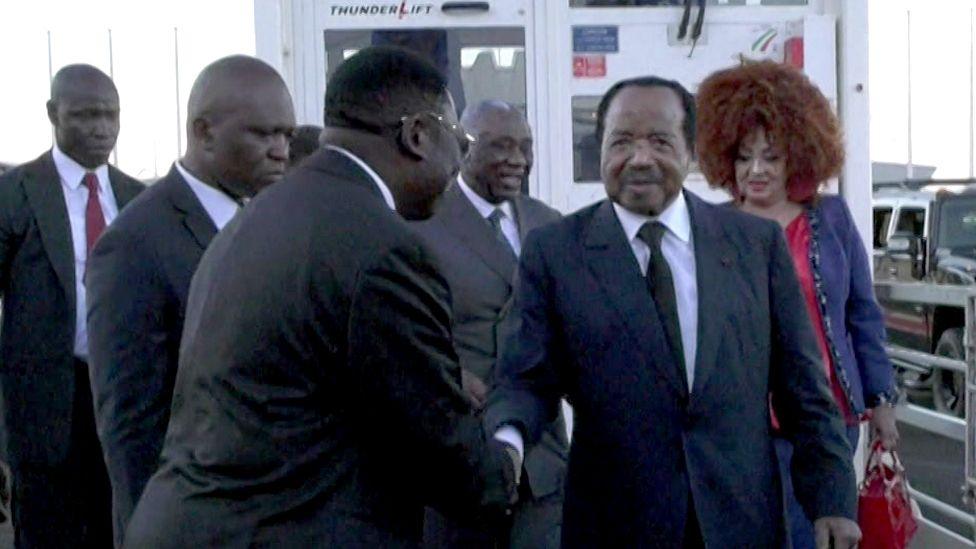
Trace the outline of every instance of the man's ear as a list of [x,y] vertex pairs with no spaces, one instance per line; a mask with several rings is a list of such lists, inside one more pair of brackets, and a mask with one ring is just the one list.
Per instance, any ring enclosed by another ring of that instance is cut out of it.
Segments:
[[200,117],[193,120],[191,126],[192,135],[196,142],[200,144],[204,150],[212,150],[215,141],[213,127],[209,120],[204,117]]
[[422,118],[417,116],[409,116],[404,119],[396,138],[398,147],[406,156],[419,160],[427,158],[430,143],[429,132],[430,128],[426,121]]
[[53,126],[58,127],[57,108],[57,103],[52,99],[46,102],[47,115],[49,120]]

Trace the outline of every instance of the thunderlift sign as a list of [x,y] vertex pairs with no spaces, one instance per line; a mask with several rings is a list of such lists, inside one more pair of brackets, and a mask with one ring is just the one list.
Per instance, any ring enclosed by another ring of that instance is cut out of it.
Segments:
[[362,5],[335,5],[331,6],[331,16],[389,16],[401,19],[407,16],[416,15],[430,15],[434,8],[434,4],[426,4],[410,3],[405,1],[397,3],[381,3]]

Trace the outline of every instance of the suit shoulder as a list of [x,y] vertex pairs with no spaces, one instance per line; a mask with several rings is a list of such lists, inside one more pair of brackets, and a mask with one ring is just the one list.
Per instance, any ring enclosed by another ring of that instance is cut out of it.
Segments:
[[526,195],[519,198],[522,203],[522,206],[532,213],[531,214],[546,222],[554,221],[559,219],[563,216],[559,211],[551,207],[539,199]]
[[602,201],[586,207],[566,216],[560,216],[552,222],[532,231],[529,236],[529,240],[537,241],[545,248],[556,246],[561,246],[567,243],[581,239],[584,231],[591,221],[595,213],[604,202]]
[[42,164],[45,160],[46,153],[35,159],[18,165],[8,170],[0,176],[0,190],[13,186],[25,177],[30,172],[39,170]]
[[846,202],[843,198],[837,195],[822,195],[819,199],[816,206],[823,214],[833,220],[841,222],[849,222],[853,219]]
[[734,229],[750,234],[756,234],[777,235],[781,230],[779,225],[774,221],[744,212],[733,206],[728,204],[716,205],[704,203],[700,207],[703,214],[714,218],[724,227]]
[[141,191],[149,188],[146,184],[124,172],[114,166],[109,166],[110,177],[116,180],[117,183],[127,186],[136,191]]
[[168,195],[169,190],[163,185],[164,179],[146,188],[124,207],[120,209],[118,215],[108,227],[101,238],[128,240],[134,242],[145,242],[161,232],[165,233],[169,228],[173,220],[172,209]]

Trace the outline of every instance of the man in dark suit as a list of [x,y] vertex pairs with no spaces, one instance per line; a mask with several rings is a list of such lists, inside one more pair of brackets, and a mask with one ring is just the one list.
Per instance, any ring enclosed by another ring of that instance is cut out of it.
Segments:
[[513,494],[514,456],[497,440],[486,440],[479,420],[460,388],[460,372],[451,342],[449,293],[424,246],[404,220],[430,217],[436,201],[456,173],[464,144],[443,76],[422,59],[396,48],[365,48],[336,69],[326,91],[324,147],[278,183],[260,194],[215,238],[203,256],[191,286],[170,421],[159,471],[151,478],[130,521],[124,544],[130,547],[415,547],[421,539],[424,504],[467,515],[481,502],[500,514]]
[[70,65],[60,70],[53,79],[48,114],[55,131],[55,147],[34,160],[0,176],[0,295],[3,311],[0,351],[0,381],[6,457],[13,473],[13,517],[17,547],[103,547],[111,545],[110,487],[96,434],[87,372],[86,295],[83,283],[89,251],[103,230],[144,186],[106,163],[119,132],[119,102],[116,87],[104,73],[89,65]]
[[288,158],[288,140],[296,121],[286,84],[272,67],[250,56],[232,56],[216,61],[204,69],[195,82],[188,101],[187,152],[164,177],[134,201],[101,238],[92,255],[88,270],[90,373],[99,434],[112,485],[115,540],[119,546],[127,522],[148,479],[156,469],[167,426],[190,280],[209,242],[240,208],[239,203],[282,177]]
[[786,542],[782,494],[771,435],[768,397],[772,391],[782,429],[795,444],[794,479],[797,495],[816,524],[820,546],[853,547],[861,535],[855,522],[854,476],[842,423],[825,382],[818,352],[806,315],[787,247],[777,224],[708,204],[682,188],[694,144],[694,101],[677,82],[650,77],[619,82],[606,93],[598,109],[597,135],[601,142],[601,172],[609,198],[531,234],[524,245],[515,297],[487,413],[488,425],[516,446],[537,441],[542,424],[553,418],[565,394],[576,414],[567,478],[562,547],[780,547]]
[[[558,212],[520,192],[522,182],[530,171],[533,159],[531,130],[521,112],[504,102],[487,101],[466,109],[462,117],[462,127],[474,138],[455,184],[446,191],[442,204],[430,220],[415,225],[435,252],[451,291],[452,300],[454,345],[459,355],[464,389],[479,406],[483,406],[498,350],[497,328],[507,311],[521,242],[531,230],[560,218]],[[513,511],[512,521],[498,533],[460,527],[433,510],[428,510],[425,531],[425,547],[558,547],[562,489],[567,451],[565,424],[560,416],[543,434],[541,443],[529,453],[525,463],[520,501]]]

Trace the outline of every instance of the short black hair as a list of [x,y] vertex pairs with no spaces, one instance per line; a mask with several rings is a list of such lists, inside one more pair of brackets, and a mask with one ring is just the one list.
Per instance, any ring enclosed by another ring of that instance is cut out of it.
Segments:
[[619,81],[606,91],[600,102],[597,110],[596,135],[598,143],[602,143],[605,127],[605,117],[610,105],[617,94],[627,87],[662,87],[670,89],[676,93],[680,99],[684,110],[683,131],[689,151],[694,151],[696,121],[695,100],[688,90],[678,82],[655,76],[643,76]]
[[401,48],[385,46],[371,46],[361,50],[340,65],[328,82],[325,97],[324,121],[326,126],[341,127],[355,127],[361,129],[378,129],[395,125],[402,117],[426,110],[439,111],[447,93],[447,79],[433,65],[416,54]]

